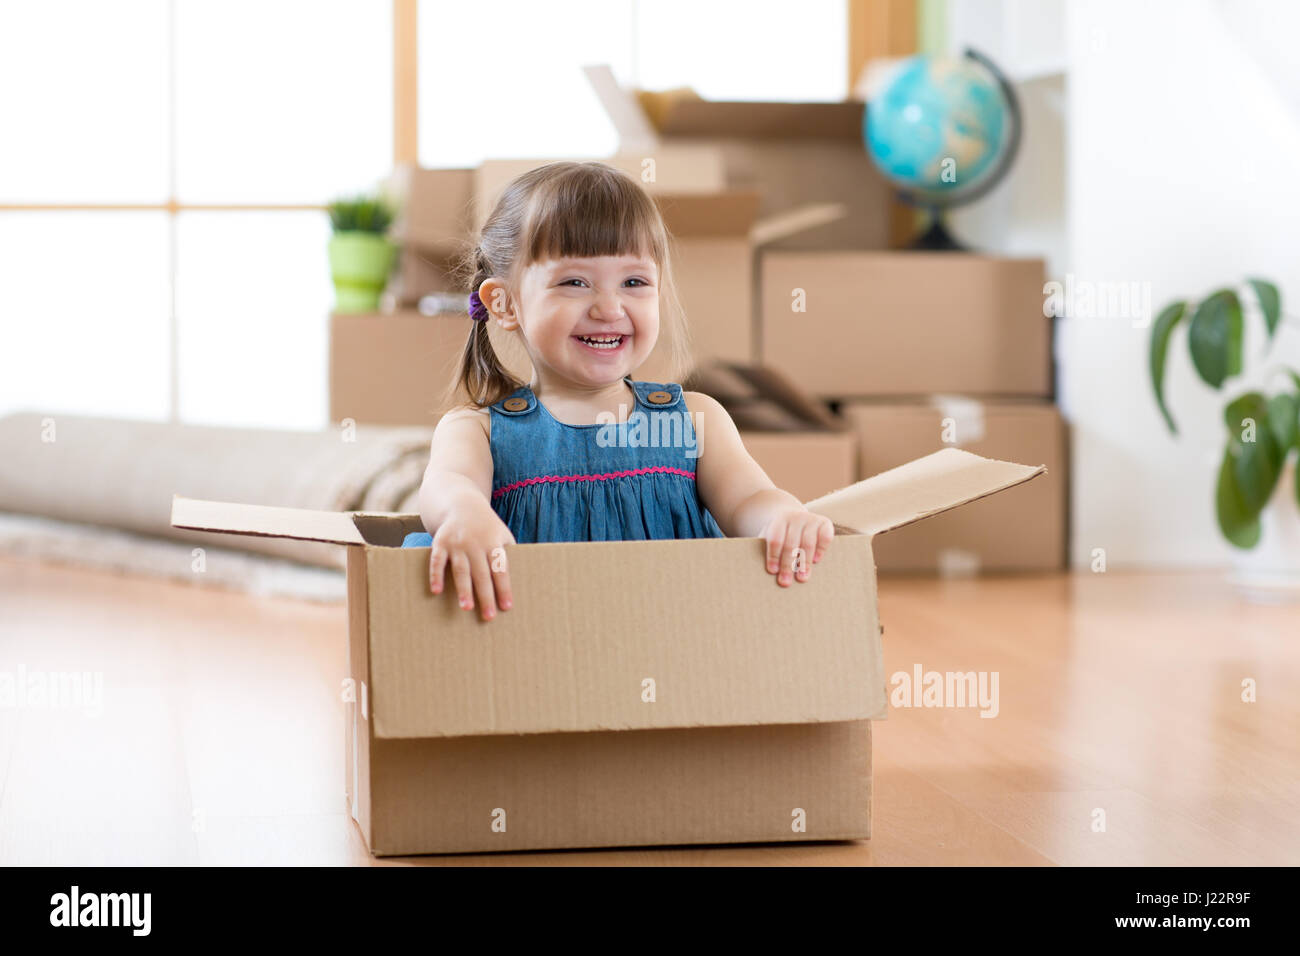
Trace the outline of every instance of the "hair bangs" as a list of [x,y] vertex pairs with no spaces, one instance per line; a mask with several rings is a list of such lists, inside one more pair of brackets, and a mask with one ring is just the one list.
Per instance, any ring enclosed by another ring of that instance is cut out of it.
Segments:
[[648,257],[662,268],[666,257],[666,240],[655,204],[640,187],[625,175],[607,167],[589,166],[577,165],[566,175],[558,176],[534,192],[522,246],[528,264],[572,257],[623,256]]

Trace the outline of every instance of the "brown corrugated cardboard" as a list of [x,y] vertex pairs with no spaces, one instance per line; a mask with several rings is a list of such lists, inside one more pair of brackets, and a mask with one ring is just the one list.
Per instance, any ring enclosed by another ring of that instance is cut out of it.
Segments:
[[388,190],[399,204],[399,212],[392,231],[398,241],[432,252],[453,253],[457,242],[468,235],[473,224],[473,192],[475,169],[439,169],[401,165],[395,168],[388,181]]
[[[683,387],[710,395],[726,408],[739,427],[766,430],[819,430],[844,431],[848,424],[826,406],[776,369],[760,365],[715,362],[696,368]],[[771,412],[754,413],[761,408],[770,408]],[[750,424],[758,421],[773,422],[769,425]]]
[[1014,259],[956,253],[843,251],[839,252],[767,252],[761,257],[759,345],[760,362],[780,369],[815,394],[835,398],[927,394],[935,392],[1050,397],[1052,392],[1051,320],[1043,315],[1044,262],[1039,259]]
[[983,402],[957,396],[934,396],[924,402],[846,402],[841,411],[857,432],[860,475],[876,474],[950,444],[989,458],[1044,462],[1048,475],[1014,496],[993,497],[883,538],[875,552],[877,567],[883,572],[938,572],[949,576],[989,571],[1042,571],[1062,569],[1067,563],[1068,511],[1068,431],[1056,407],[1046,402],[1024,401]]
[[852,484],[856,476],[856,438],[845,421],[775,370],[761,366],[714,362],[696,369],[683,387],[710,395],[725,408],[739,429],[746,448],[776,485],[804,501]]
[[[361,424],[434,426],[452,403],[442,400],[447,386],[456,374],[472,324],[466,312],[425,316],[411,309],[388,314],[336,315],[331,316],[330,363],[330,419],[335,423],[348,419]],[[531,378],[531,365],[522,349],[506,341],[507,335],[494,328],[488,331],[506,367],[523,381]]]
[[330,418],[334,423],[349,419],[359,423],[391,425],[435,425],[450,403],[441,402],[442,393],[454,375],[472,324],[467,314],[428,316],[409,310],[392,314],[332,315],[330,326]]
[[396,266],[385,290],[392,297],[395,304],[402,307],[413,307],[418,305],[421,298],[436,293],[460,292],[467,295],[467,290],[459,290],[455,287],[460,284],[454,274],[454,256],[427,251],[410,244],[400,246]]
[[461,291],[453,274],[456,257],[461,254],[472,223],[474,169],[433,169],[401,164],[394,170],[387,181],[387,191],[398,204],[398,214],[392,233],[401,244],[397,265],[387,290],[399,305],[414,306],[422,296],[431,292]]
[[746,449],[777,487],[803,500],[814,498],[853,483],[857,470],[857,439],[851,432],[766,432],[742,430],[741,437]]
[[473,172],[471,229],[477,229],[490,212],[508,183],[520,175],[542,165],[558,162],[599,162],[620,170],[641,184],[649,194],[694,195],[710,195],[728,191],[720,150],[708,145],[662,145],[651,151],[623,152],[597,159],[590,157],[519,158],[486,160]]
[[659,149],[692,147],[714,149],[720,157],[727,189],[756,189],[763,196],[760,214],[764,219],[808,204],[835,203],[843,205],[845,216],[810,229],[789,233],[769,244],[774,249],[883,249],[889,247],[892,191],[867,154],[862,137],[865,104],[855,101],[800,103],[776,102],[720,102],[704,100],[688,89],[652,94],[623,90],[608,67],[588,67],[587,76],[620,136],[620,152],[635,155]]
[[872,554],[873,536],[1030,480],[1044,468],[987,460],[951,447],[808,504],[834,521],[841,535],[807,582],[781,589],[763,568],[764,542],[756,538],[512,545],[507,549],[515,606],[489,623],[459,609],[450,590],[434,597],[427,587],[428,550],[395,547],[421,523],[415,515],[334,515],[174,499],[172,524],[187,529],[306,538],[348,545],[349,635],[347,790],[354,817],[371,851],[378,855],[630,845],[850,839],[870,837],[870,720],[886,718],[886,691]]
[[[696,364],[712,361],[752,362],[755,357],[753,318],[754,255],[749,236],[757,215],[758,197],[755,193],[719,193],[708,195],[660,194],[655,195],[666,225],[674,240],[672,261],[677,291],[690,331],[691,356]],[[669,340],[662,327],[655,349],[637,372],[637,378],[649,381],[669,381],[672,377],[668,371]]]

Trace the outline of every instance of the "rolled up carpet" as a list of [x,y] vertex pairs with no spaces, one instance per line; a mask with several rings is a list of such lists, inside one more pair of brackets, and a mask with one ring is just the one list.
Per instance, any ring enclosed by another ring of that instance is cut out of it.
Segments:
[[[20,413],[0,418],[0,511],[39,515],[211,545],[218,542],[216,537],[170,527],[171,496],[326,510],[397,511],[414,500],[427,459],[432,428],[357,427],[353,430],[289,431],[161,423],[58,414]],[[220,536],[220,546],[273,555],[329,568],[345,564],[342,547],[251,536]]]

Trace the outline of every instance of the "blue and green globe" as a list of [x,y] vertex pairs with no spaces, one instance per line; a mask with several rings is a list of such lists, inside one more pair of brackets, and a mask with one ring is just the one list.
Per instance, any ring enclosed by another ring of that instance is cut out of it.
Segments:
[[986,59],[972,54],[956,59],[915,56],[904,62],[879,93],[869,101],[864,121],[864,139],[869,153],[882,173],[916,204],[942,208],[984,193],[1005,170],[1019,135],[1018,110],[1008,97],[1009,86]]

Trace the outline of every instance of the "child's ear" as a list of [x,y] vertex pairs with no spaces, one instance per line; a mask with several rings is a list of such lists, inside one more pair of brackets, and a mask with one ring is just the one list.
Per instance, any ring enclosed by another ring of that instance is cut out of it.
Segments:
[[508,292],[506,285],[498,280],[490,278],[483,282],[478,291],[480,299],[500,328],[511,331],[518,327],[518,319]]

